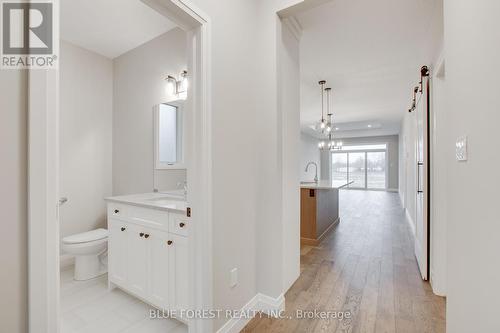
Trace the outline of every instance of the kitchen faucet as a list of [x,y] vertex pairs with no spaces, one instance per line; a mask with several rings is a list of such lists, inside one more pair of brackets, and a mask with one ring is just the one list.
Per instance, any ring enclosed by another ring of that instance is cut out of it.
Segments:
[[318,168],[317,163],[313,162],[310,162],[306,165],[305,172],[308,172],[308,169],[310,165],[314,165],[315,167],[315,173],[314,182],[317,183],[318,181]]

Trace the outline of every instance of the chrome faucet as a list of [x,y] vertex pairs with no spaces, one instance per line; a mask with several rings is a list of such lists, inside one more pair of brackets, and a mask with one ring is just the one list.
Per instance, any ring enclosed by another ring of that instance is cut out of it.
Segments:
[[315,167],[315,173],[314,182],[317,183],[318,181],[318,168],[317,163],[313,162],[310,162],[306,165],[305,172],[308,172],[308,169],[310,165],[314,165]]

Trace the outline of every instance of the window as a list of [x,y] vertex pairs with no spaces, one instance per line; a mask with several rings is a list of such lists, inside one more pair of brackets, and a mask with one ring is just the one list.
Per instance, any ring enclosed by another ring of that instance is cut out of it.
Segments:
[[366,161],[367,167],[366,171],[367,173],[367,188],[378,189],[386,189],[386,152],[366,152],[367,157]]
[[348,145],[343,147],[342,151],[338,151],[332,152],[332,180],[354,182],[348,186],[351,188],[372,189],[387,189],[387,168],[386,166],[387,144],[375,144],[373,145]]

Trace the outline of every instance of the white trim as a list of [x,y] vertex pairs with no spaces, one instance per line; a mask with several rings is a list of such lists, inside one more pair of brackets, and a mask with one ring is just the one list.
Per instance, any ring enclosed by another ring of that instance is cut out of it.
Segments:
[[404,211],[405,211],[406,220],[409,225],[410,229],[412,233],[413,239],[415,239],[416,232],[415,227],[415,225],[412,218],[411,217],[407,209],[405,207]]
[[[59,132],[58,119],[58,70],[33,70],[29,70],[29,191],[28,214],[28,248],[29,332],[34,333],[58,333],[60,328],[59,305],[59,278],[60,266],[58,204],[58,136]],[[212,295],[212,194],[211,88],[211,39],[209,18],[186,0],[144,0],[144,2],[168,17],[188,32],[189,65],[188,69],[193,80],[190,96],[187,101],[187,106],[193,110],[192,124],[194,128],[189,148],[192,158],[187,168],[197,172],[188,173],[191,190],[188,196],[189,201],[195,209],[192,216],[194,227],[190,239],[190,283],[194,292],[189,296],[193,309],[207,309],[213,306]],[[189,332],[213,332],[213,320],[196,319],[189,322]]]
[[58,148],[58,114],[59,110],[58,87],[58,70],[44,70],[30,69],[29,74],[29,126],[28,154],[29,158],[28,167],[28,322],[29,332],[59,332],[59,237],[58,204],[59,191]]
[[438,282],[441,279],[436,279],[434,278],[435,274],[431,266],[430,273],[430,283],[434,294],[438,295],[439,296],[445,297],[446,295],[445,289],[445,285]]
[[388,192],[394,192],[397,193],[395,192],[399,193],[399,190],[396,188],[389,188],[385,190]]
[[300,41],[302,34],[303,29],[298,20],[295,16],[291,16],[289,17],[282,20],[282,21],[287,28],[297,41]]
[[62,271],[74,266],[74,262],[75,260],[74,256],[67,254],[63,254],[61,255],[60,256],[60,270]]
[[405,209],[405,205],[404,201],[403,192],[401,189],[398,189],[398,191],[400,202],[402,206],[403,209]]
[[[282,293],[278,298],[273,298],[264,294],[258,293],[246,304],[241,308],[240,312],[261,312],[271,316],[275,316],[278,312],[284,311],[285,305],[285,300]],[[216,333],[238,333],[250,322],[252,318],[244,318],[244,316],[240,316],[243,318],[232,318],[223,325]]]

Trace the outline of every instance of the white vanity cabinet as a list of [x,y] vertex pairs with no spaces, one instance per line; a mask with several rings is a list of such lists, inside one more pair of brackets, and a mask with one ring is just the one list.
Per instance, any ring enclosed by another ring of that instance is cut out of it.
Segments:
[[112,202],[108,202],[109,253],[108,258],[108,277],[110,288],[117,286],[156,307],[163,310],[179,310],[188,308],[189,255],[188,242],[188,232],[189,220],[184,213]]

